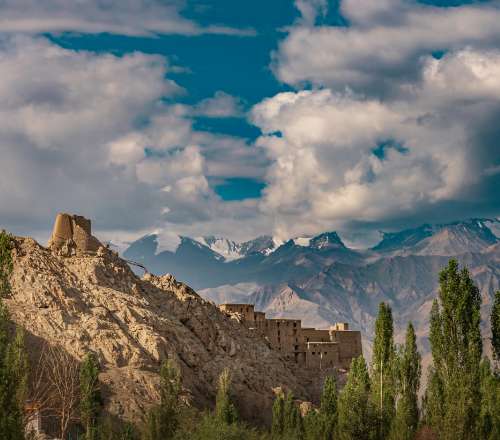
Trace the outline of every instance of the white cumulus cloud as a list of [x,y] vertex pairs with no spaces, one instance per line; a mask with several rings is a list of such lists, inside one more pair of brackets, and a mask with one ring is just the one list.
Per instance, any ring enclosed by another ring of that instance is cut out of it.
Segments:
[[[171,68],[163,57],[138,53],[122,56],[64,49],[42,38],[16,37],[0,39],[0,176],[0,220],[3,226],[20,233],[44,227],[48,229],[55,213],[61,211],[80,213],[94,219],[97,228],[108,231],[111,237],[116,238],[116,231],[143,231],[181,223],[186,231],[198,223],[207,223],[206,230],[222,216],[228,222],[244,213],[249,220],[254,215],[255,207],[234,203],[228,208],[209,186],[209,178],[216,172],[230,176],[242,171],[254,177],[262,174],[255,148],[238,139],[195,131],[192,126],[193,109],[183,105],[165,104],[165,98],[174,97],[181,89],[177,84],[165,78]],[[239,168],[237,163],[242,156],[249,160]],[[223,157],[213,152],[225,150],[229,153]]]
[[285,237],[316,232],[334,227],[340,227],[352,221],[381,222],[418,214],[419,209],[427,209],[431,206],[439,207],[440,203],[466,200],[468,187],[480,184],[484,169],[488,164],[500,160],[500,149],[495,145],[478,139],[484,127],[485,115],[500,115],[500,52],[492,50],[482,51],[466,49],[449,53],[439,60],[429,56],[422,63],[421,81],[406,88],[391,100],[383,101],[350,92],[337,92],[327,89],[281,93],[255,106],[252,114],[253,120],[265,133],[257,142],[266,151],[272,163],[267,175],[268,183],[261,209],[276,218],[276,234]]
[[[340,11],[349,23],[349,27],[327,26],[315,26],[299,21],[292,27],[274,55],[274,70],[281,81],[297,86],[304,83],[332,87],[338,90],[349,88],[380,96],[389,95],[402,84],[415,82],[420,74],[422,58],[434,51],[460,50],[467,46],[476,48],[497,47],[500,42],[500,7],[498,2],[494,2],[450,8],[437,7],[399,0],[341,0]],[[303,0],[298,4],[307,21],[316,2]],[[307,9],[302,3],[309,5]]]

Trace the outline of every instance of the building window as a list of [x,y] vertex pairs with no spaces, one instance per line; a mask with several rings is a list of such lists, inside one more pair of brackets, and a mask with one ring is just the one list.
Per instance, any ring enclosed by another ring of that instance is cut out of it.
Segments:
[[294,327],[297,327],[297,323],[295,321],[294,323]]

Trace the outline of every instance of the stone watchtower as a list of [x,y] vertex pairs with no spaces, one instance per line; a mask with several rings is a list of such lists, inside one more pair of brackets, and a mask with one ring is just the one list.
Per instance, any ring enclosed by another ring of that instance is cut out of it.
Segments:
[[48,247],[57,252],[65,256],[82,254],[96,252],[102,245],[91,233],[91,221],[82,216],[68,214],[66,213],[59,213],[56,217],[51,238],[48,243]]

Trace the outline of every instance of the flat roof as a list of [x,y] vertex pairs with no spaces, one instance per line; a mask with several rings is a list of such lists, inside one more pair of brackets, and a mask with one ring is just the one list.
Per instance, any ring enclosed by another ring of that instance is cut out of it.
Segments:
[[301,319],[285,318],[269,318],[266,320],[273,321],[291,322],[301,322]]
[[223,304],[219,304],[219,307],[224,306],[244,307],[255,307],[255,305],[254,304],[234,303],[225,303]]
[[315,344],[324,345],[336,345],[340,344],[338,342],[330,341],[326,342],[316,341],[311,341],[307,342],[308,347],[310,345],[317,345]]

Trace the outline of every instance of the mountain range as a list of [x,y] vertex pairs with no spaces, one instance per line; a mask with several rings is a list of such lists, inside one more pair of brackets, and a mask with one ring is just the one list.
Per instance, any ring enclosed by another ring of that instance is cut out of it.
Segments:
[[258,310],[264,311],[271,317],[301,318],[304,326],[327,327],[338,320],[347,322],[363,332],[367,356],[369,356],[374,322],[379,302],[384,301],[392,305],[396,328],[396,339],[401,340],[404,328],[409,320],[414,322],[424,353],[428,352],[427,330],[430,307],[437,293],[439,272],[453,256],[468,267],[483,296],[483,320],[487,334],[490,305],[495,291],[500,288],[500,219],[471,219],[444,224],[427,224],[411,229],[383,234],[380,243],[369,249],[352,249],[345,245],[336,232],[326,232],[313,237],[300,237],[281,242],[270,236],[264,236],[241,243],[218,237],[189,238],[182,236],[176,249],[158,252],[160,246],[158,234],[146,235],[132,244],[124,251],[124,257],[141,263],[151,272],[157,274],[171,273],[196,289],[203,296],[217,303],[232,302],[255,303]]

